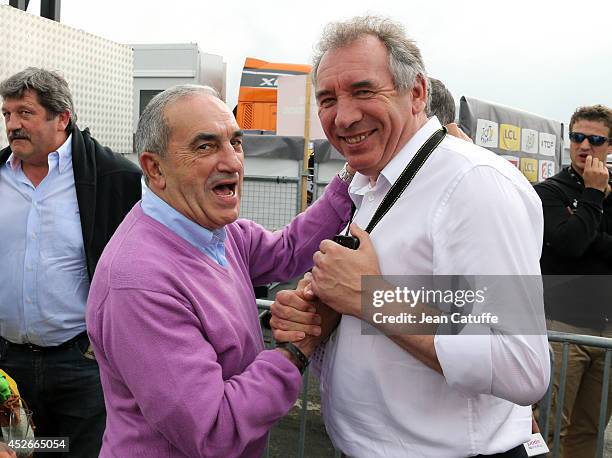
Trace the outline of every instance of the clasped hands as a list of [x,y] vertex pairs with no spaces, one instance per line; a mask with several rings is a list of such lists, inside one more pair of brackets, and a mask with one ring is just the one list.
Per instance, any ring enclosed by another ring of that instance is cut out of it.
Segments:
[[307,356],[334,331],[342,314],[350,315],[361,318],[361,294],[362,290],[361,279],[363,275],[380,275],[378,260],[368,233],[362,230],[354,222],[350,227],[352,235],[360,239],[359,249],[353,251],[330,240],[323,240],[313,258],[314,266],[311,273],[307,273],[294,290],[279,291],[271,308],[272,317],[270,322],[275,340],[279,342],[299,342],[303,352],[305,348]]

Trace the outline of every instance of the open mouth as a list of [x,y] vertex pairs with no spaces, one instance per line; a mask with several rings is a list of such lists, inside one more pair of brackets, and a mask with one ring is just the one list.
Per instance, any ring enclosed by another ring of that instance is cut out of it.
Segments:
[[357,135],[340,137],[342,139],[347,143],[351,145],[355,145],[364,142],[369,136],[375,132],[375,130],[372,130],[372,131],[360,134]]
[[225,183],[220,183],[214,186],[212,189],[215,194],[222,197],[234,197],[236,194],[237,186],[237,182],[223,182]]

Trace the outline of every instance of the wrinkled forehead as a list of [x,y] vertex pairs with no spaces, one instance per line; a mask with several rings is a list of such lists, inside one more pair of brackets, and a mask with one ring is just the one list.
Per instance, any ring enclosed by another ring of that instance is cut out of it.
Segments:
[[240,129],[233,114],[223,101],[212,95],[204,93],[196,93],[181,98],[169,104],[164,111],[164,117],[169,130],[170,138],[176,137],[182,141],[188,141],[191,137],[200,133],[206,133],[214,136],[219,139],[232,139]]
[[612,133],[608,127],[604,119],[595,119],[577,118],[571,127],[571,131],[583,133],[589,135],[599,135],[607,137],[610,137]]
[[15,94],[9,95],[5,97],[0,97],[0,100],[2,100],[2,105],[3,109],[6,105],[20,105],[38,106],[43,107],[41,106],[38,92],[31,89],[26,89]]
[[330,80],[336,79],[342,75],[351,80],[367,80],[390,76],[389,57],[387,48],[379,38],[371,35],[364,35],[344,45],[327,50],[323,55],[318,66],[315,84],[317,89],[330,83]]

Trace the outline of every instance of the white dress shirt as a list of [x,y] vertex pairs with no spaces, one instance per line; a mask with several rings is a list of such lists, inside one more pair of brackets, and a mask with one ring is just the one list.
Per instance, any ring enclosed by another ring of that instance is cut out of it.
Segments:
[[[529,439],[531,431],[531,409],[528,405],[539,399],[546,389],[550,370],[546,335],[436,335],[434,345],[444,376],[432,370],[383,335],[362,335],[360,319],[344,315],[336,333],[327,344],[321,375],[322,409],[328,431],[336,447],[351,457],[461,457],[504,452]],[[543,231],[543,220],[540,200],[532,187],[517,169],[506,160],[468,142],[447,136],[431,156],[398,201],[371,233],[383,275],[538,275]],[[388,190],[426,139],[441,126],[435,117],[428,121],[382,171],[373,187],[364,175],[356,174],[349,189],[357,208],[355,222],[364,229]]]
[[65,143],[48,155],[48,173],[38,186],[34,187],[23,171],[21,161],[12,154],[0,169],[0,225],[2,229],[2,241],[0,245],[0,263],[2,267],[3,285],[0,289],[0,336],[14,343],[31,343],[41,346],[57,346],[86,330],[85,319],[85,306],[89,287],[79,210],[76,193],[72,161],[72,135]]

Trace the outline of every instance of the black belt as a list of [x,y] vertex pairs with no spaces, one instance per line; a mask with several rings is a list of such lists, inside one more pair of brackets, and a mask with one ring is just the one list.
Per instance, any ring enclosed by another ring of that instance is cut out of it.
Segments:
[[[492,455],[478,455],[472,458],[526,458],[528,457],[527,453],[523,444],[520,445],[512,449],[505,452]],[[342,458],[349,458],[348,455],[342,454]]]
[[523,444],[521,444],[516,447],[508,451],[491,455],[477,455],[475,458],[527,458],[528,456],[525,448]]
[[9,341],[3,338],[1,338],[10,348],[14,348],[18,349],[27,350],[34,352],[38,352],[47,353],[57,351],[71,347],[74,343],[79,341],[82,339],[87,338],[87,332],[83,330],[83,332],[63,343],[55,346],[39,346],[31,343],[17,344]]

